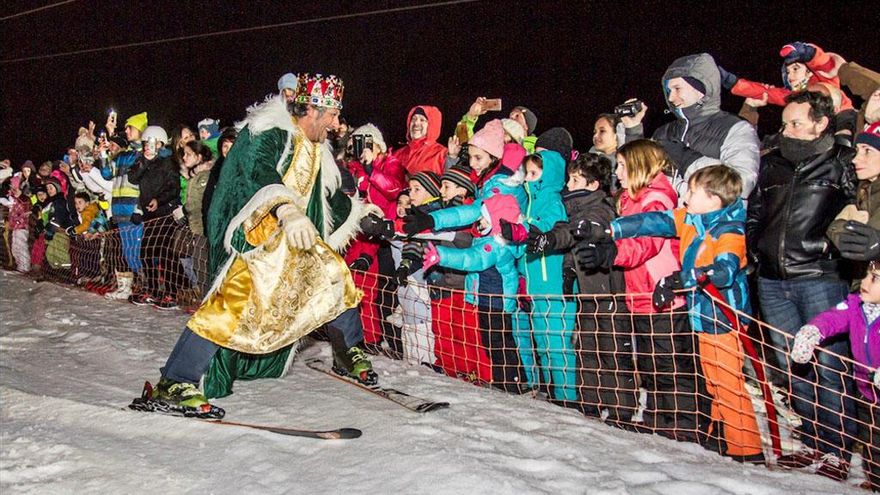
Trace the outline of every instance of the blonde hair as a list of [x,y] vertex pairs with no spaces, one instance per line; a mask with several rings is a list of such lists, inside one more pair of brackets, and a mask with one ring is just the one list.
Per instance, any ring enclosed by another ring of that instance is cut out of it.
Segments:
[[617,153],[623,157],[627,178],[628,185],[627,190],[631,197],[635,197],[643,189],[648,186],[657,175],[671,170],[671,161],[661,145],[654,141],[646,139],[639,139],[625,144],[618,149]]

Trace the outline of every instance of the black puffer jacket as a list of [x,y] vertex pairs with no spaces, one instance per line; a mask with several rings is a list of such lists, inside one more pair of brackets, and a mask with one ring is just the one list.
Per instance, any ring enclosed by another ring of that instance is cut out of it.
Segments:
[[[180,203],[180,177],[178,169],[170,157],[158,157],[153,160],[146,160],[141,154],[128,174],[128,180],[139,187],[139,196],[138,205],[143,214],[144,220],[169,215]],[[156,211],[150,212],[146,208],[153,199],[156,199],[158,206]]]
[[826,235],[827,228],[844,206],[854,199],[857,182],[851,160],[855,151],[840,144],[834,144],[829,150],[795,164],[783,157],[778,149],[763,157],[758,182],[749,199],[746,234],[750,257],[758,263],[758,272],[761,277],[776,280],[837,276],[837,256]]

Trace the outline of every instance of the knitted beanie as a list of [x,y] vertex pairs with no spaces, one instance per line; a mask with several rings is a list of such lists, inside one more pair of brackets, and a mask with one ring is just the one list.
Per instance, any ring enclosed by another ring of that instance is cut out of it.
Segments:
[[535,145],[536,150],[540,148],[546,149],[558,152],[567,164],[571,159],[572,155],[573,141],[571,134],[565,129],[560,127],[556,127],[546,131],[539,136]]
[[429,193],[431,197],[436,197],[440,196],[441,179],[436,173],[428,171],[423,171],[414,175],[409,179],[412,181],[417,181]]
[[499,119],[493,119],[486,123],[484,127],[475,133],[471,138],[468,144],[481,149],[485,151],[489,154],[497,158],[501,158],[504,152],[504,132],[502,124]]
[[525,137],[525,130],[514,120],[504,118],[506,119],[501,119],[502,126],[504,130],[516,143],[521,144]]
[[130,126],[136,129],[140,132],[144,131],[148,125],[148,116],[146,112],[141,113],[137,114],[130,117],[125,121],[125,127]]
[[866,144],[880,151],[880,122],[875,122],[869,126],[866,130],[858,134],[855,140],[855,144]]
[[537,124],[537,118],[535,114],[529,109],[525,107],[521,106],[517,106],[512,110],[518,110],[522,113],[527,126],[529,135],[533,134],[536,128]]
[[379,129],[375,125],[368,123],[359,127],[352,132],[352,136],[357,135],[368,135],[372,137],[373,143],[377,145],[383,153],[387,151],[387,145]]
[[468,195],[474,196],[475,192],[475,185],[471,180],[471,171],[463,167],[453,166],[448,169],[441,178],[441,181],[448,181],[462,188],[466,189]]

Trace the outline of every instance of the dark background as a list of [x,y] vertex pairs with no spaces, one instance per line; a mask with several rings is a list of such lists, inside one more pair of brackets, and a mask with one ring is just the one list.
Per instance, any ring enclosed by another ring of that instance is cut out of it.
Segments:
[[[179,0],[140,2],[75,2],[0,22],[0,94],[0,157],[11,157],[16,167],[24,160],[58,159],[75,140],[77,128],[91,119],[102,126],[108,107],[118,109],[120,129],[129,115],[147,110],[150,122],[170,129],[179,122],[194,125],[204,117],[220,118],[223,126],[243,117],[245,108],[276,89],[276,82],[282,73],[305,71],[335,73],[345,80],[344,116],[355,126],[370,120],[379,126],[390,145],[402,141],[407,110],[415,104],[435,104],[444,112],[442,143],[476,96],[502,97],[505,117],[513,105],[524,104],[538,115],[538,133],[554,125],[569,128],[579,149],[589,149],[594,117],[633,95],[649,104],[648,133],[666,119],[659,78],[676,57],[706,50],[731,72],[752,79],[781,85],[779,48],[796,39],[812,42],[876,70],[880,64],[876,9],[867,2],[692,2],[519,2],[485,1],[336,20],[100,52],[18,62],[9,59],[430,3],[405,1],[295,2],[263,1],[192,2]],[[0,9],[0,18],[54,2],[5,1]],[[774,130],[778,125],[779,109],[762,111],[762,132]],[[726,95],[723,107],[737,113],[742,99]]]

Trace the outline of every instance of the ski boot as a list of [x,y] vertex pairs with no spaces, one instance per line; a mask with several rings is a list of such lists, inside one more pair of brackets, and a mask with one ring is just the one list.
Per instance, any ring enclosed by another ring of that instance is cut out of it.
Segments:
[[354,346],[343,352],[334,351],[334,363],[332,368],[335,373],[355,380],[364,385],[371,387],[378,384],[378,376],[372,368],[371,362],[367,357],[364,351],[359,346]]
[[195,384],[173,381],[163,377],[154,389],[149,382],[145,383],[141,398],[136,399],[128,406],[132,409],[149,412],[157,412],[182,416],[206,419],[222,419],[226,412],[221,408],[210,404]]

